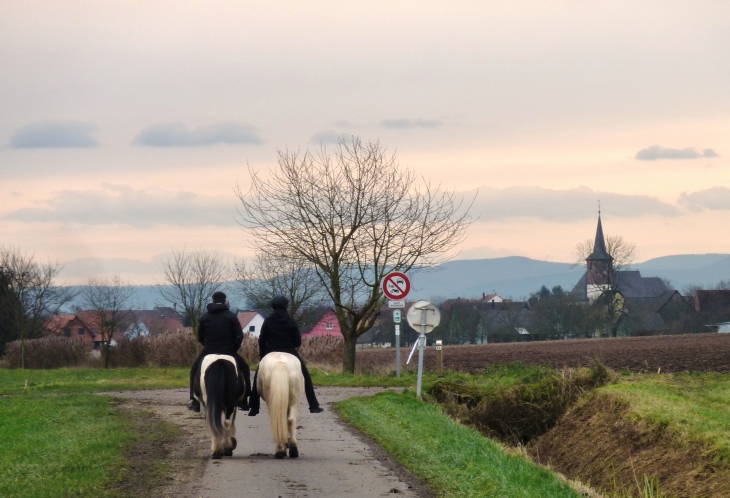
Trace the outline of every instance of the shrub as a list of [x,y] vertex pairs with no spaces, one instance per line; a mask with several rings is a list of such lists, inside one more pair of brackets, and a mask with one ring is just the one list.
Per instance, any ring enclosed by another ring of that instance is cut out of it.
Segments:
[[147,344],[146,360],[151,365],[160,367],[183,366],[191,367],[197,356],[197,342],[193,335],[188,331],[171,331],[160,335],[149,338],[143,338]]
[[[89,347],[87,343],[81,340],[56,336],[49,336],[41,338],[25,340],[26,356],[25,368],[40,369],[46,369],[77,366],[86,362],[89,356]],[[21,342],[17,340],[7,344],[5,349],[4,362],[9,368],[19,368],[21,364]]]
[[[307,363],[335,368],[340,367],[342,363],[344,342],[341,337],[327,336],[322,336],[310,337],[304,336],[302,339],[302,344],[299,350],[299,354]],[[246,336],[239,350],[239,354],[250,364],[257,364],[259,361],[259,354],[258,337]]]
[[239,354],[249,365],[253,364],[257,364],[259,361],[259,355],[258,338],[246,334],[244,338],[243,342],[239,350]]
[[116,345],[110,349],[110,354],[109,363],[110,367],[138,367],[147,365],[150,348],[150,342],[149,338],[139,337],[131,340],[124,338],[118,341]]
[[342,366],[344,341],[341,337],[328,336],[308,337],[305,336],[302,341],[302,345],[299,349],[300,355],[306,362],[321,365],[338,368]]

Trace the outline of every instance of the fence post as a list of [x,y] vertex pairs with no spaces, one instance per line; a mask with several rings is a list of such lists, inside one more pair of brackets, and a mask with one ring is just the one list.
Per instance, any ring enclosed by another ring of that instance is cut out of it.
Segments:
[[443,376],[443,368],[442,345],[442,340],[436,340],[436,369],[438,378]]

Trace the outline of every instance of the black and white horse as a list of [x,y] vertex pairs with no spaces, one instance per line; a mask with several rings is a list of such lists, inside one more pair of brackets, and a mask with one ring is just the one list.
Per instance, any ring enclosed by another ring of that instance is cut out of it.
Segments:
[[228,355],[206,355],[201,363],[200,375],[196,376],[194,383],[194,394],[197,400],[204,406],[206,422],[212,440],[211,445],[212,459],[218,459],[224,456],[231,456],[237,444],[235,436],[235,419],[239,400],[245,395],[245,385],[242,373],[238,371],[235,359]]

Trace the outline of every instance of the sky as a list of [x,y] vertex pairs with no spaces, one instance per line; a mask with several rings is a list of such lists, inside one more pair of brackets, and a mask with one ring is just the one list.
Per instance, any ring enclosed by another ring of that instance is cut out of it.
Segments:
[[577,243],[594,236],[599,199],[605,232],[636,243],[638,261],[671,254],[730,253],[730,6],[722,1],[579,2],[279,1],[0,1],[0,245],[12,245],[65,265],[64,281],[81,283],[89,276],[118,273],[133,283],[154,283],[159,277],[159,263],[172,251],[187,249],[216,250],[230,258],[251,256],[250,239],[237,222],[235,189],[250,186],[249,167],[264,174],[276,166],[277,150],[314,150],[348,136],[378,141],[396,154],[401,167],[412,169],[433,183],[475,199],[472,211],[475,220],[455,257],[472,259],[518,255],[552,261],[573,261]]

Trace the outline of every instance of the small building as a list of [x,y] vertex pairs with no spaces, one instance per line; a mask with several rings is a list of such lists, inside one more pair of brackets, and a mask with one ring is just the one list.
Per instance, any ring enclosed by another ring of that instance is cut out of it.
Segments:
[[494,293],[489,294],[483,293],[482,302],[490,303],[494,303],[503,302],[503,298],[501,298],[498,294]]
[[261,327],[264,321],[265,317],[260,311],[240,311],[237,316],[240,324],[241,324],[244,334],[248,334],[252,337],[258,337],[261,331]]
[[326,336],[343,337],[337,317],[333,309],[328,309],[322,317],[307,334],[304,334],[305,337],[313,337]]
[[65,314],[52,316],[46,326],[49,333],[59,336],[70,338],[83,340],[91,348],[94,341],[94,334],[90,326],[85,323],[82,319],[75,314]]

